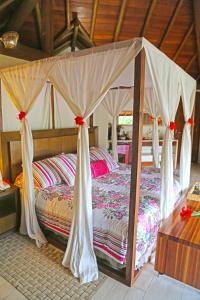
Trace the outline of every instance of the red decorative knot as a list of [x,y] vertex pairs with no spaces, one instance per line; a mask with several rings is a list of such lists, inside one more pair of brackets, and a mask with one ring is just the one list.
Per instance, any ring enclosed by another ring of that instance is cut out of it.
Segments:
[[3,178],[3,182],[10,185],[10,183],[9,179],[5,178],[4,180]]
[[176,130],[176,123],[172,121],[171,120],[169,127],[171,130]]
[[82,126],[85,122],[83,118],[83,117],[80,116],[76,116],[74,120],[75,120],[76,124],[77,125],[78,125]]
[[184,218],[190,218],[192,215],[192,210],[190,208],[186,207],[182,207],[180,214],[181,217]]
[[22,111],[21,111],[18,116],[20,121],[22,121],[26,116],[26,112]]
[[193,119],[191,118],[189,118],[187,122],[188,124],[192,126],[193,124]]
[[149,116],[150,123],[151,122],[155,121],[154,120],[154,117],[153,116]]

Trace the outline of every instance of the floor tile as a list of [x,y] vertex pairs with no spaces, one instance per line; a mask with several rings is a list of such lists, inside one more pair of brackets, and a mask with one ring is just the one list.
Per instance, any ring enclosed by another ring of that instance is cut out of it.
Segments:
[[1,300],[10,295],[13,290],[14,292],[15,288],[7,282],[6,282],[0,285],[0,300]]
[[135,288],[130,288],[126,295],[125,296],[124,300],[142,300],[145,294],[145,292],[139,289]]
[[25,300],[28,299],[24,297],[26,296],[24,296],[19,292],[15,289],[15,290],[11,292],[8,296],[3,299],[4,300]]
[[135,282],[133,286],[134,287],[138,288],[144,291],[146,291],[152,282],[154,279],[155,281],[156,275],[145,270],[143,270]]

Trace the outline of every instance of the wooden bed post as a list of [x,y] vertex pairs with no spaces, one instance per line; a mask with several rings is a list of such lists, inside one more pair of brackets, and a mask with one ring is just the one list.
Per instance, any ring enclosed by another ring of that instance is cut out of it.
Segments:
[[145,52],[143,48],[135,59],[134,87],[134,96],[133,113],[132,146],[133,144],[132,151],[131,177],[130,194],[129,214],[128,237],[127,261],[126,268],[126,278],[127,284],[131,286],[133,284],[135,275],[135,264],[136,246],[137,232],[138,214],[140,194],[140,182],[141,160],[142,141],[143,127],[143,118],[144,96],[145,67]]
[[54,91],[54,87],[51,83],[51,107],[52,121],[52,129],[55,129],[55,104]]

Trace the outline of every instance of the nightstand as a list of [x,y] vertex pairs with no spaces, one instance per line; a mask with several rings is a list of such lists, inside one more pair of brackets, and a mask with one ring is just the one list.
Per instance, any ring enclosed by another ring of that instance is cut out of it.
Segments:
[[13,185],[10,185],[12,186],[8,189],[4,191],[0,191],[0,234],[10,230],[13,229],[17,229],[19,228],[20,220],[20,205],[19,188]]

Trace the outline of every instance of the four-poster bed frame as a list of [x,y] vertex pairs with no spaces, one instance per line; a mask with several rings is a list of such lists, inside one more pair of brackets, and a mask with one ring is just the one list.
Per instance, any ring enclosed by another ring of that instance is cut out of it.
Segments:
[[[145,51],[142,49],[135,59],[134,95],[133,116],[134,114],[133,131],[134,145],[132,153],[132,170],[130,192],[129,219],[128,232],[128,244],[126,270],[118,271],[104,264],[100,260],[99,270],[131,287],[132,285],[139,273],[139,272],[135,270],[135,263],[138,213],[139,204],[140,184],[141,155],[142,139],[143,114],[144,100],[144,89],[145,67]],[[52,156],[62,152],[76,152],[76,143],[78,131],[78,128],[55,129],[54,122],[54,113],[53,115],[53,129],[47,130],[39,130],[33,131],[34,149],[34,160]],[[21,138],[19,132],[0,132],[1,146],[1,155],[0,159],[1,163],[1,169],[4,177],[9,177],[12,181],[21,170],[21,149],[20,142]],[[89,132],[90,140],[90,146],[93,146],[97,144],[96,132],[97,128],[93,126],[93,118],[91,115]],[[57,240],[55,240],[55,236],[46,232],[48,240],[58,246],[63,249],[63,245]],[[53,87],[51,93],[51,101],[53,105]]]

